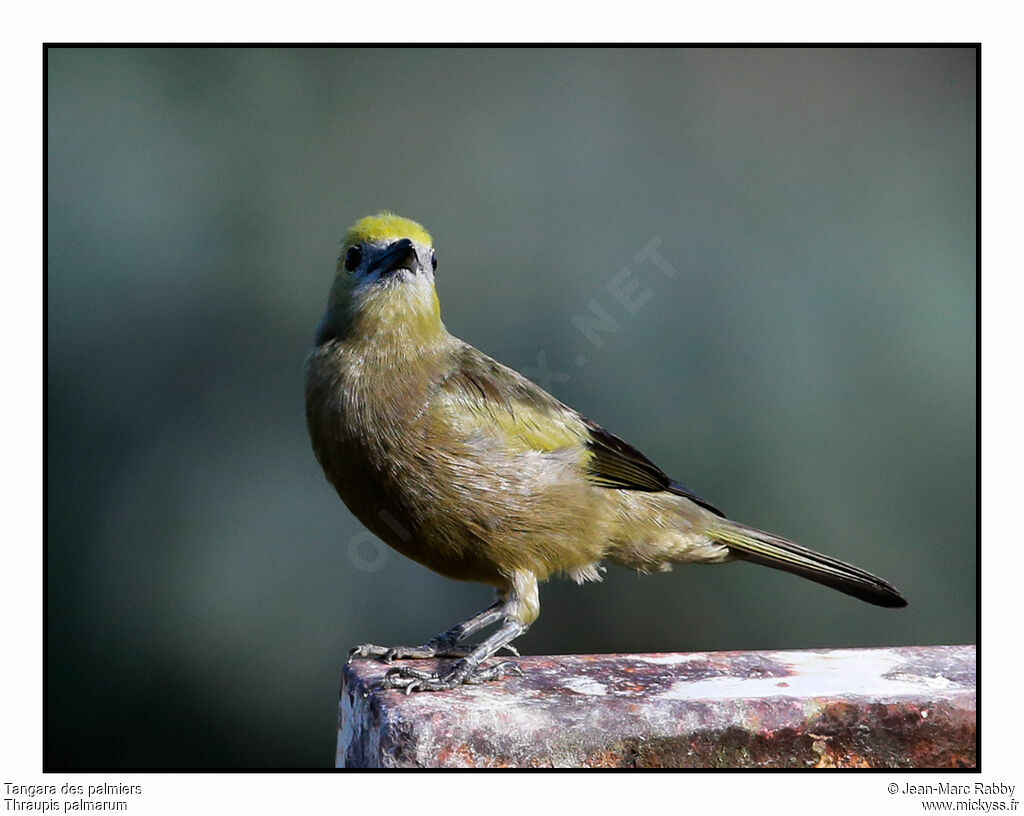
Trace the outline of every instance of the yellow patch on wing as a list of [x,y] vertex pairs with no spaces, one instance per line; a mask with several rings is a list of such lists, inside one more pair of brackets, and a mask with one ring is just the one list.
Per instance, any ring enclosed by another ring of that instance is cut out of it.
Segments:
[[511,406],[511,410],[497,409],[488,409],[487,423],[499,431],[507,447],[514,451],[534,450],[547,453],[566,448],[582,448],[585,443],[584,429],[569,421],[570,417],[557,417],[524,404],[520,403]]
[[382,211],[373,215],[364,217],[355,223],[347,232],[344,239],[344,246],[357,245],[363,243],[387,243],[407,237],[417,244],[432,245],[432,239],[429,233],[418,223],[387,211]]
[[547,453],[572,447],[584,454],[588,431],[581,419],[562,404],[514,371],[498,364],[472,347],[465,346],[457,352],[457,365],[439,385],[439,392],[444,398],[445,413],[467,438],[481,434],[507,451],[514,453],[532,451]]

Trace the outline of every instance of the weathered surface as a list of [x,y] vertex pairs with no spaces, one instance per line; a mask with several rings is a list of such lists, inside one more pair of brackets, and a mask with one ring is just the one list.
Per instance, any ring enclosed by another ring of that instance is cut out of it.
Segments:
[[[443,693],[406,693],[370,689],[389,667],[377,661],[358,660],[345,667],[341,696],[337,761],[339,767],[433,768],[438,767],[813,767],[968,768],[976,766],[975,648],[971,645],[837,650],[527,657],[518,660],[526,675]],[[445,661],[403,661],[418,668],[433,668]]]

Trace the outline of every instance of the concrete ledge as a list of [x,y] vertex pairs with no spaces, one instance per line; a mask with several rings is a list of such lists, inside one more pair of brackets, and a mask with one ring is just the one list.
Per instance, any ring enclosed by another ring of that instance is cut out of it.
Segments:
[[[580,655],[519,658],[526,676],[437,694],[368,690],[389,668],[378,661],[357,660],[346,666],[342,683],[336,765],[351,768],[575,767],[750,768],[976,768],[976,653],[973,645],[833,650],[627,655]],[[446,661],[403,661],[430,670]]]

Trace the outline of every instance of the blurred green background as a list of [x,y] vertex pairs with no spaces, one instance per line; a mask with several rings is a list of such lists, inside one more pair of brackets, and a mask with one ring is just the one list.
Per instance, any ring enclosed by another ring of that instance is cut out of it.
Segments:
[[[436,238],[443,317],[451,332],[534,377],[738,519],[857,563],[892,580],[911,601],[907,610],[880,609],[785,574],[746,564],[678,568],[670,575],[640,576],[613,568],[597,586],[554,582],[542,588],[542,617],[518,644],[525,653],[680,651],[975,642],[976,619],[976,56],[973,49],[50,49],[48,52],[47,540],[47,767],[327,767],[333,761],[339,676],[348,648],[359,642],[418,643],[491,602],[488,588],[444,580],[364,535],[323,478],[305,437],[302,365],[325,302],[341,234],[354,219],[384,207],[422,222]],[[596,307],[618,324],[596,347],[573,321]],[[635,255],[654,238],[673,276]],[[619,285],[644,302],[633,313],[611,294]]]

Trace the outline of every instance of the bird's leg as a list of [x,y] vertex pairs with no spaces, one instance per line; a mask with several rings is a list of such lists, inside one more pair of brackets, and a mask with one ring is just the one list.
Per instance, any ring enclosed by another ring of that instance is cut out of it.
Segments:
[[499,629],[460,659],[447,673],[426,672],[400,666],[388,670],[380,684],[382,688],[403,689],[408,693],[412,691],[445,691],[463,684],[476,684],[499,679],[511,675],[523,675],[519,666],[509,661],[503,661],[487,668],[480,665],[502,648],[510,648],[511,641],[523,634],[540,612],[536,579],[532,573],[518,572],[513,576],[509,588],[502,592],[502,600],[480,615],[493,612],[504,620]]
[[[355,647],[349,653],[349,660],[356,658],[382,658],[387,664],[397,659],[412,659],[443,657],[466,657],[473,651],[472,647],[459,645],[462,640],[502,618],[505,603],[502,599],[466,620],[459,623],[420,646],[400,646],[388,647],[366,644]],[[518,654],[511,646],[507,646],[514,654]]]

